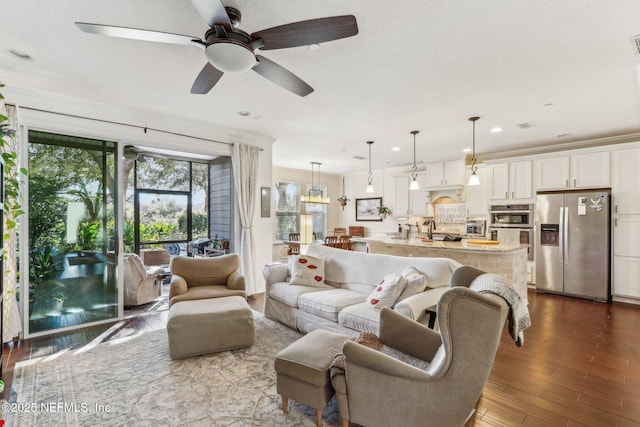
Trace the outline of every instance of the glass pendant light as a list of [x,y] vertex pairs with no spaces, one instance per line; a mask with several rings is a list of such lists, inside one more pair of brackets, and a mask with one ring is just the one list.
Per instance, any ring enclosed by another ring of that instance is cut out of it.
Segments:
[[[301,202],[303,203],[330,204],[330,198],[324,196],[322,187],[319,185],[320,179],[320,167],[321,163],[315,162],[311,162],[312,168],[311,181],[311,185],[308,189],[306,194],[301,195]],[[318,184],[316,187],[314,176],[314,172],[316,165],[318,172]]]
[[371,145],[375,142],[373,141],[367,141],[366,143],[368,144],[369,150],[369,162],[368,179],[368,183],[366,189],[366,193],[374,193],[374,188],[372,182],[371,158]]
[[473,123],[473,132],[472,155],[472,162],[471,169],[472,173],[470,177],[467,185],[472,186],[476,186],[481,185],[480,179],[477,173],[476,159],[475,152],[475,123],[480,117],[475,116],[467,119]]
[[418,190],[420,189],[419,184],[417,180],[417,176],[416,155],[416,135],[420,132],[417,130],[415,130],[410,132],[413,136],[413,164],[412,179],[410,183],[409,190]]

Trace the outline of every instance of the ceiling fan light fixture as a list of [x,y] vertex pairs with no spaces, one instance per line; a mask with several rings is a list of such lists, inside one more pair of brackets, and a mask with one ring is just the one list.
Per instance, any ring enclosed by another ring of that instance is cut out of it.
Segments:
[[226,73],[242,73],[247,71],[254,67],[256,63],[256,58],[254,52],[247,46],[242,43],[228,39],[213,41],[205,49],[205,55],[210,63],[217,69]]

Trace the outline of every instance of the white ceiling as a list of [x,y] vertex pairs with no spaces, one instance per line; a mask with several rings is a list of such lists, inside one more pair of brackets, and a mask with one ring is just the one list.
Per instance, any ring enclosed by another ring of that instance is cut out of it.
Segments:
[[[21,104],[21,94],[46,92],[149,114],[165,114],[211,124],[218,127],[274,139],[273,165],[307,170],[311,161],[322,162],[322,173],[347,173],[367,170],[367,160],[353,160],[353,156],[367,156],[366,140],[374,140],[372,160],[374,169],[412,163],[412,129],[420,129],[417,139],[418,161],[463,157],[462,149],[471,147],[471,115],[482,116],[476,125],[477,155],[635,133],[640,131],[640,111],[637,68],[640,57],[633,53],[631,37],[640,33],[640,3],[636,0],[456,0],[354,1],[276,0],[265,1],[223,0],[224,4],[239,8],[243,15],[240,27],[248,33],[278,25],[313,18],[347,14],[356,16],[360,33],[354,37],[325,43],[316,52],[305,47],[261,52],[265,56],[298,75],[316,90],[304,99],[285,91],[252,71],[239,75],[225,75],[208,95],[190,95],[191,84],[205,63],[203,51],[198,48],[98,36],[81,32],[73,23],[80,21],[155,30],[202,37],[208,27],[188,0],[82,0],[30,1],[0,0],[0,81],[7,85],[4,91],[8,100]],[[10,48],[30,54],[31,60],[20,59],[9,53]],[[497,135],[488,131],[495,125],[505,129]],[[242,110],[252,113],[246,118],[237,113]],[[520,129],[522,123],[532,123],[531,128]],[[127,122],[137,122],[135,114]]]

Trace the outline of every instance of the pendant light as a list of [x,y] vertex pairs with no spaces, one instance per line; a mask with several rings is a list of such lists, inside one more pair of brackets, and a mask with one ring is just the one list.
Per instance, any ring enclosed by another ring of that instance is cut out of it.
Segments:
[[413,164],[412,179],[409,188],[409,190],[418,190],[420,189],[419,184],[417,180],[417,176],[416,155],[416,135],[420,132],[417,130],[415,130],[410,132],[413,136]]
[[316,165],[318,170],[318,185],[320,180],[320,167],[321,163],[315,162],[311,162],[312,168],[312,179],[310,188],[307,190],[307,194],[303,194],[301,197],[301,202],[304,203],[330,204],[330,197],[324,197],[323,190],[320,186],[316,186],[314,178],[314,172]]
[[470,177],[467,185],[472,186],[476,186],[481,185],[480,179],[477,173],[476,159],[475,152],[475,123],[480,117],[475,116],[467,119],[473,123],[473,133],[472,156],[472,160],[471,171],[472,173]]
[[368,183],[366,189],[366,193],[374,193],[374,190],[372,182],[371,158],[371,145],[375,142],[373,141],[367,141],[366,143],[368,144],[369,150],[369,162],[368,179]]

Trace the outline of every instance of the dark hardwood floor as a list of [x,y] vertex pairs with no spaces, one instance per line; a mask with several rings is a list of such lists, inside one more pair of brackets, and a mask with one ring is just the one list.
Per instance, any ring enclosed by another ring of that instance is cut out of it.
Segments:
[[[640,426],[640,306],[617,303],[605,304],[571,298],[536,293],[530,290],[529,297],[532,327],[525,332],[524,347],[518,348],[505,330],[495,363],[476,412],[466,426]],[[55,353],[62,350],[124,337],[165,327],[168,311],[159,311],[140,315],[115,323],[68,333],[5,344],[3,352],[3,379],[6,385],[4,393],[0,396],[7,399],[14,366],[19,361]],[[263,295],[249,297],[249,303],[254,309],[262,311]]]

